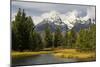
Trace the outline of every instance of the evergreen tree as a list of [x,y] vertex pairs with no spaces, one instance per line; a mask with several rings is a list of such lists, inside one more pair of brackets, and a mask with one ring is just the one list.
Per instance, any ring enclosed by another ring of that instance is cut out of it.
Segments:
[[62,45],[63,43],[63,37],[61,32],[61,28],[58,26],[56,29],[54,36],[54,47],[57,47]]
[[86,51],[95,50],[96,46],[96,27],[95,26],[97,25],[94,24],[92,25],[87,29],[81,29],[78,35],[77,42],[76,41],[77,48],[80,48],[78,49]]
[[68,31],[66,31],[65,36],[63,42],[64,40],[64,45],[63,46],[64,48],[68,48]]
[[18,44],[17,41],[18,39],[16,33],[16,26],[13,20],[12,25],[12,31],[11,29],[12,33],[11,32],[12,36],[12,49],[14,50],[18,50],[19,48],[20,47],[16,44]]
[[96,24],[92,24],[90,27],[88,37],[89,35],[89,45],[91,49],[91,50],[95,50],[96,48]]
[[21,21],[21,11],[20,7],[16,16],[15,15],[15,19],[16,20],[12,21],[11,25],[12,29],[12,49],[15,50],[19,50],[20,48],[19,49],[20,45],[20,40],[17,38],[19,37],[18,32],[18,28],[19,24]]
[[79,31],[79,32],[76,44],[77,44],[77,48],[82,49],[80,50],[85,49],[86,41],[86,30],[82,29]]
[[30,42],[31,40],[30,44],[31,42],[30,49],[34,51],[35,49],[35,51],[40,50],[43,48],[43,45],[41,36],[38,34],[40,33],[38,33],[34,31],[34,32],[31,33]]
[[26,27],[27,39],[26,43],[27,41],[26,45],[28,45],[26,47],[31,50],[30,46],[31,47],[34,46],[32,43],[31,37],[33,32],[34,32],[34,30],[35,26],[31,17],[29,17],[31,16],[27,17],[27,19],[25,23],[26,23]]
[[[29,37],[30,36],[30,33],[33,30],[33,22],[32,20],[31,17],[26,17],[26,15],[23,9],[23,12],[21,12],[21,9],[19,8],[19,10],[15,18],[15,21],[13,21],[13,23],[12,23],[12,37],[14,41],[12,42],[13,48],[19,49],[18,50],[23,51],[23,50],[26,50],[29,49],[29,40],[31,39]],[[18,47],[16,48],[16,46]],[[15,45],[17,45],[15,46]],[[15,47],[14,46],[15,46]]]
[[51,47],[53,46],[53,36],[49,26],[49,24],[47,24],[45,31],[45,39],[44,37],[45,41],[45,47],[48,47],[46,48]]
[[68,38],[68,47],[70,48],[74,48],[75,46],[76,41],[77,37],[77,35],[74,29],[72,29],[69,31]]

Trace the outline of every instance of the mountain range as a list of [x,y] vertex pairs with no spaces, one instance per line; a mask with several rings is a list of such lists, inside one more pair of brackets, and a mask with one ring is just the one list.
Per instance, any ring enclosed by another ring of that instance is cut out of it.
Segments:
[[[53,14],[47,17],[42,19],[43,20],[39,22],[36,26],[35,30],[38,31],[44,31],[48,25],[53,33],[59,25],[60,29],[61,27],[61,31],[67,31],[71,29],[76,29],[74,30],[79,31],[81,29],[88,28],[90,25],[95,23],[95,19],[88,18],[87,20],[82,20],[82,18],[78,17],[74,18],[74,21],[70,22],[72,21],[67,22],[68,20],[67,21],[63,21],[61,17],[56,13],[53,13]],[[72,20],[73,20],[73,19],[72,18]],[[68,23],[69,23],[69,24],[68,25]]]

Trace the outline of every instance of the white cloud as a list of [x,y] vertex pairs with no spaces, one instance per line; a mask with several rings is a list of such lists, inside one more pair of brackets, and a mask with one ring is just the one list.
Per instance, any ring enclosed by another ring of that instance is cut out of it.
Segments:
[[[38,10],[43,12],[51,10],[55,8],[53,4],[45,3],[33,2],[24,2],[20,1],[22,2],[18,1],[12,1],[12,6],[21,7],[19,8],[26,9],[31,9]],[[56,4],[55,5],[56,7]],[[49,7],[49,8],[48,9],[48,7]]]
[[45,13],[40,16],[34,16],[32,17],[34,21],[35,25],[36,25],[42,21],[43,19],[47,18],[51,21],[52,21],[60,17],[64,23],[68,25],[68,28],[72,28],[74,23],[76,23],[73,21],[75,21],[78,15],[78,11],[74,10],[70,12],[65,13],[67,14],[62,14],[56,11],[52,11]]
[[49,11],[51,12],[44,13],[40,16],[34,16],[32,17],[34,21],[35,25],[36,25],[42,21],[43,19],[47,19],[47,18],[51,21],[55,20],[57,17],[57,15],[58,17],[60,13],[56,11]]
[[43,19],[42,17],[34,16],[32,18],[35,25],[39,24]]
[[83,20],[88,20],[89,18],[94,19],[95,19],[95,7],[91,7],[87,9],[87,15],[86,16],[81,19]]
[[74,10],[73,11],[66,13],[65,17],[65,21],[72,23],[75,23],[73,22],[77,19],[78,13],[78,11]]
[[42,14],[42,17],[45,18],[52,18],[50,17],[54,18],[57,17],[60,13],[56,11],[52,10],[54,11],[51,11],[47,13]]
[[95,9],[96,8],[92,7],[88,9],[87,10],[87,14],[90,18],[94,19],[92,18],[95,18]]
[[74,10],[70,12],[68,12],[65,14],[61,14],[60,16],[63,22],[68,25],[68,28],[71,29],[72,28],[74,23],[75,23],[75,19],[76,20],[78,15],[78,11]]
[[11,17],[11,21],[15,20],[15,17],[17,13],[12,13]]
[[87,11],[87,15],[84,17],[79,17],[81,18],[78,17],[79,13],[83,13],[76,10],[71,11],[64,14],[62,14],[56,11],[52,11],[45,13],[40,16],[35,17],[34,15],[33,19],[35,24],[36,25],[42,21],[43,19],[47,18],[52,21],[53,20],[54,20],[59,16],[65,24],[67,24],[69,29],[70,29],[74,26],[75,22],[76,19],[87,20],[90,18],[94,19],[95,17],[95,8],[88,8]]
[[[76,16],[79,16],[81,20],[87,20],[89,18],[95,18],[95,7],[91,6],[87,6],[73,5],[67,5],[67,3],[65,7],[65,4],[58,4],[46,3],[32,2],[23,2],[13,1],[12,4],[13,8],[12,6],[13,10],[11,11],[15,12],[18,10],[16,9],[20,7],[21,9],[25,9],[25,10],[27,14],[28,15],[32,16],[33,19],[35,24],[36,25],[41,22],[44,18],[49,18],[50,21],[51,19],[51,21],[58,18],[56,17],[59,16],[63,21],[64,22],[69,25],[70,28],[74,26],[72,25],[76,22],[75,21],[78,17]],[[14,16],[13,14],[12,18]]]
[[[94,19],[95,17],[95,8],[93,7],[89,8],[85,11],[87,11],[87,15],[83,17],[79,17],[81,18],[77,17],[81,14],[79,13],[83,13],[77,10],[70,11],[63,14],[60,13],[60,12],[53,10],[54,11],[46,12],[44,13],[39,16],[32,16],[32,18],[34,22],[35,25],[39,24],[43,19],[47,18],[51,21],[52,21],[60,17],[65,24],[67,24],[69,29],[70,29],[74,26],[75,22],[76,19],[87,20],[90,18]],[[16,13],[13,13],[12,16],[12,20],[14,20]]]

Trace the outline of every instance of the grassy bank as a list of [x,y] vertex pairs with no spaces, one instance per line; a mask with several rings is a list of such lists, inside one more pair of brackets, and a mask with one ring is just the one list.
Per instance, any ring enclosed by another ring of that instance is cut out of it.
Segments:
[[34,56],[42,54],[45,54],[52,53],[52,55],[53,55],[60,58],[69,58],[82,59],[95,59],[96,55],[95,56],[95,52],[80,52],[75,49],[58,49],[57,48],[50,50],[51,49],[47,50],[47,49],[43,51],[31,52],[20,52],[12,51],[11,56],[12,54],[12,58],[16,58],[30,56]]
[[95,59],[96,55],[95,52],[80,52],[75,49],[64,49],[62,50],[55,50],[55,53],[53,55],[57,57],[64,58],[69,58],[82,59],[92,59],[90,60]]
[[32,52],[23,52],[13,51],[11,52],[12,58],[16,58],[29,56],[33,56],[42,54],[46,54],[50,52],[48,51],[49,52],[45,51]]

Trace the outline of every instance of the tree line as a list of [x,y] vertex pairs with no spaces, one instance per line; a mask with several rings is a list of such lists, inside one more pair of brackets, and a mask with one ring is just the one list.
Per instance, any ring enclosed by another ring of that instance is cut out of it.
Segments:
[[26,51],[24,50],[32,51],[36,51],[41,50],[45,48],[59,48],[57,47],[64,48],[74,48],[82,50],[95,50],[96,46],[96,25],[94,24],[90,25],[90,27],[86,29],[82,29],[78,32],[77,32],[73,29],[70,30],[65,32],[66,33],[62,34],[60,26],[57,27],[55,32],[53,34],[50,29],[49,24],[47,24],[47,26],[45,30],[44,29],[44,34],[46,35],[42,36],[41,35],[41,34],[36,31],[35,30],[35,26],[33,21],[31,17],[32,16],[26,16],[26,14],[24,10],[24,8],[22,12],[20,8],[19,9],[16,16],[15,15],[15,20],[11,22],[12,32],[12,50],[19,51]]

